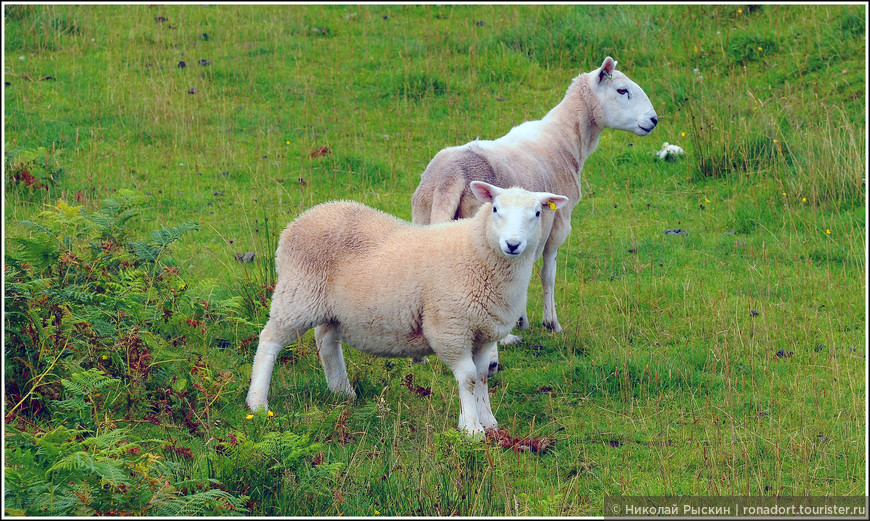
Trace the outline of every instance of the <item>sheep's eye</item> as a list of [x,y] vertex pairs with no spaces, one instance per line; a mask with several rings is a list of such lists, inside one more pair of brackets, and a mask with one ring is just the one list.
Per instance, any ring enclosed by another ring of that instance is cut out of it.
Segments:
[[539,217],[541,213],[541,211],[539,210],[537,211],[536,212],[536,217]]
[[497,213],[497,209],[494,205],[493,208],[493,213]]
[[624,95],[627,94],[628,90],[624,88],[619,88],[621,89],[617,89],[617,91],[620,95]]

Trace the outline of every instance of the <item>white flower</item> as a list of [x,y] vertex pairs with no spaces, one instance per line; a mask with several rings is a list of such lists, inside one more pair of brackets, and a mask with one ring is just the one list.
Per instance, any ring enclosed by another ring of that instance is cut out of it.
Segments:
[[661,150],[655,153],[661,159],[665,159],[674,160],[677,155],[684,154],[684,150],[680,147],[676,145],[669,144],[668,142],[664,142]]

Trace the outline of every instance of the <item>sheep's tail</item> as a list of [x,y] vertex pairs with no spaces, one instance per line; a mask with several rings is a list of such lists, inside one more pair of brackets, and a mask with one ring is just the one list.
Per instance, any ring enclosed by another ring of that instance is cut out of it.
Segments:
[[452,221],[458,217],[458,213],[462,197],[466,189],[467,182],[465,176],[454,176],[444,181],[443,184],[429,194],[430,206],[429,216],[420,216],[420,221],[415,217],[414,222],[429,224],[434,224]]
[[431,190],[426,190],[425,184],[421,182],[416,189],[412,196],[412,221],[413,223],[425,225],[430,224],[432,200],[432,194]]

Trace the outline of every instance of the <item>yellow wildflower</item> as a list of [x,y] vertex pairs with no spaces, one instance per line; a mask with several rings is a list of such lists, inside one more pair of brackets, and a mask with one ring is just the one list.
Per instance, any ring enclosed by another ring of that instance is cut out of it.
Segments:
[[246,417],[246,419],[251,420],[249,419],[253,419],[254,415],[252,414],[248,414]]
[[273,417],[274,415],[274,414],[270,409],[267,414],[268,414],[269,417]]

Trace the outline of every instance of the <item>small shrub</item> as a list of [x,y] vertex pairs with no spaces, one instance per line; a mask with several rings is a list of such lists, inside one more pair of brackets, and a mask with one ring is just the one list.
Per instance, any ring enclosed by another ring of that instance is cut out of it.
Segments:
[[49,150],[44,147],[34,149],[14,150],[6,151],[5,156],[6,186],[31,193],[40,190],[46,190],[55,186],[65,173],[59,162],[60,149],[53,149]]
[[[183,234],[197,228],[194,222],[153,232],[148,240],[128,241],[127,224],[138,212],[144,198],[135,192],[121,190],[115,198],[107,199],[98,211],[90,213],[79,206],[70,206],[62,200],[34,220],[20,223],[31,234],[10,236],[5,258],[5,298],[6,396],[9,414],[26,411],[34,415],[45,409],[46,399],[58,398],[68,367],[99,368],[113,378],[121,378],[125,384],[146,378],[149,364],[147,343],[137,343],[140,335],[153,343],[164,341],[173,334],[169,318],[177,311],[187,286],[174,276],[166,248]],[[115,356],[119,351],[127,356]]]
[[[234,495],[219,489],[211,489],[187,495],[185,483],[172,484],[172,466],[152,450],[154,443],[135,440],[126,429],[112,429],[97,435],[61,425],[47,432],[35,434],[13,430],[6,433],[5,514],[32,516],[84,516],[107,515],[115,516],[170,515],[240,515],[245,513],[247,497]],[[216,485],[213,481],[204,485]]]

